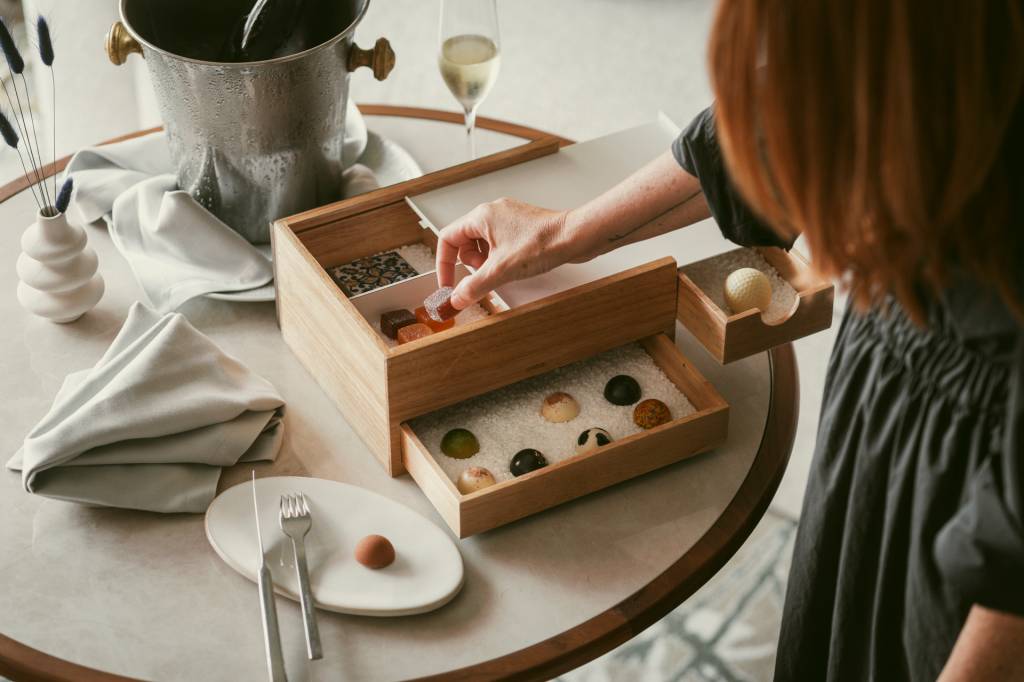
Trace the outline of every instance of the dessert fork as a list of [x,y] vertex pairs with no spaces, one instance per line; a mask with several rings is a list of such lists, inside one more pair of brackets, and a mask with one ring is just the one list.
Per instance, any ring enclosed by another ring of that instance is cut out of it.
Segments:
[[292,541],[299,587],[303,621],[305,629],[308,659],[313,660],[322,659],[322,653],[314,602],[312,598],[304,542],[304,538],[311,528],[312,522],[309,508],[304,495],[300,494],[282,495],[280,499],[280,512],[279,521],[281,529]]

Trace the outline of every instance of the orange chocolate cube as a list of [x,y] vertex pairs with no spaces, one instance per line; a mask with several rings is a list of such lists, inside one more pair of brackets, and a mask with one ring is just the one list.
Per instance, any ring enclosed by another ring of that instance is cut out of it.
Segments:
[[426,325],[422,323],[415,323],[399,328],[397,335],[397,340],[399,344],[407,343],[433,334],[433,331]]

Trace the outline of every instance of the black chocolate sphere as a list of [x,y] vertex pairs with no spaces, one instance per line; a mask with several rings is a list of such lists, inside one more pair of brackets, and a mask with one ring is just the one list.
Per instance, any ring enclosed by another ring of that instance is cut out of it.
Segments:
[[604,397],[613,404],[622,406],[634,404],[641,398],[641,388],[638,382],[630,376],[626,375],[616,375],[609,380],[606,385],[604,391]]
[[548,465],[544,456],[537,449],[528,448],[517,452],[510,462],[510,472],[517,477]]

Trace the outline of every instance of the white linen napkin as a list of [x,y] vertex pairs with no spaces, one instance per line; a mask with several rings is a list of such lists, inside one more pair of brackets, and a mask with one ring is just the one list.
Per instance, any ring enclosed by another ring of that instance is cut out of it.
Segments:
[[[113,242],[128,262],[147,302],[160,312],[175,310],[192,298],[212,294],[224,300],[247,301],[269,301],[274,299],[273,272],[269,245],[254,246],[196,202],[187,192],[179,189],[164,133],[156,133],[110,145],[85,149],[74,155],[65,172],[74,176],[76,188],[74,206],[80,220],[91,223],[104,218]],[[343,158],[357,160],[366,148],[368,134],[360,112],[350,103],[348,108]],[[375,187],[372,173],[363,166],[349,168],[343,179],[346,196]]]
[[273,386],[224,352],[178,313],[161,315],[137,302],[108,350],[93,368],[68,375],[49,412],[27,436],[23,445],[6,466],[21,473],[25,489],[39,495],[93,505],[167,512],[204,512],[214,497],[221,468],[243,461],[274,460],[282,442],[284,402]]

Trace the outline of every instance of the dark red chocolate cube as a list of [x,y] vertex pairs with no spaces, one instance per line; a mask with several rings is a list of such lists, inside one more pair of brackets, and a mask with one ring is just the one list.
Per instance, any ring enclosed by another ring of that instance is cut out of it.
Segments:
[[406,309],[399,309],[385,312],[381,315],[380,322],[381,331],[388,337],[392,339],[397,339],[398,331],[403,327],[417,323],[417,319],[413,313]]

